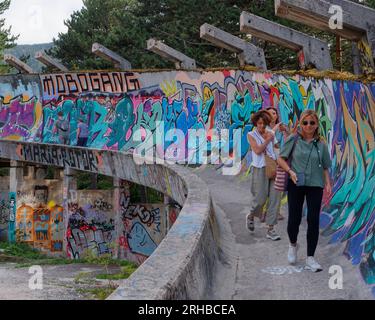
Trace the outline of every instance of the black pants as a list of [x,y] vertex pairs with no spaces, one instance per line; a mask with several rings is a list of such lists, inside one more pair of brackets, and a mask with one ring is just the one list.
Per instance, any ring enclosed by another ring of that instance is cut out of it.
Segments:
[[318,242],[319,234],[320,213],[323,194],[323,188],[317,187],[310,187],[304,186],[298,187],[289,179],[288,186],[288,203],[289,211],[288,226],[287,230],[290,241],[293,244],[297,242],[299,228],[302,218],[302,214],[304,199],[306,198],[308,211],[307,216],[307,222],[308,226],[307,233],[307,256],[314,256]]
[[79,137],[77,141],[77,146],[81,146],[86,147],[88,139],[88,137],[83,138]]

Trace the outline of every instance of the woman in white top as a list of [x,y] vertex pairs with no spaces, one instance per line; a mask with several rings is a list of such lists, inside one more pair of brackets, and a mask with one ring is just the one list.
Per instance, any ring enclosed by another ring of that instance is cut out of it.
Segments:
[[[280,149],[283,143],[287,138],[290,134],[288,126],[279,121],[279,117],[278,110],[274,107],[271,106],[266,108],[266,111],[270,114],[271,118],[271,120],[270,125],[266,128],[272,129],[275,135],[274,145],[273,145],[276,156],[278,157]],[[269,202],[267,202],[261,219],[261,222],[265,222],[268,209]],[[282,220],[285,218],[281,215],[280,211],[279,207],[278,216],[278,220]],[[282,192],[280,196],[282,200],[284,195]]]
[[247,227],[250,231],[254,231],[254,216],[261,217],[264,204],[266,203],[267,198],[269,198],[269,205],[266,219],[266,223],[268,226],[266,237],[272,240],[280,240],[280,236],[275,232],[274,227],[277,223],[277,215],[280,205],[281,193],[275,190],[274,185],[274,179],[271,179],[266,176],[266,170],[265,153],[275,161],[277,157],[274,151],[274,132],[266,127],[272,122],[269,114],[266,110],[262,110],[252,115],[251,120],[255,127],[253,131],[248,134],[248,138],[252,152],[252,159],[250,180],[252,197],[251,198],[250,211],[246,218],[246,223]]

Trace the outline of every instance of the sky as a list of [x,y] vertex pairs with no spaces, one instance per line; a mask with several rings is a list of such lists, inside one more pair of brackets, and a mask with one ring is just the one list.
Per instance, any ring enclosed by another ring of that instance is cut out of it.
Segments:
[[47,43],[52,42],[53,38],[57,38],[59,32],[66,32],[67,28],[64,24],[64,20],[67,20],[73,12],[81,9],[83,5],[82,0],[11,0],[10,8],[6,11],[2,17],[5,18],[5,23],[6,27],[12,26],[11,31],[12,35],[20,35],[16,43],[19,44],[28,44]]

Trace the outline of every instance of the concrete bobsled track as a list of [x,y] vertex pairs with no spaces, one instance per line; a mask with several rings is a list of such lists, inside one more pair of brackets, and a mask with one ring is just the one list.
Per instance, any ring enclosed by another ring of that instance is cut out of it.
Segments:
[[68,166],[73,169],[103,174],[127,180],[153,188],[169,196],[181,205],[182,209],[176,222],[166,237],[147,261],[143,263],[131,277],[111,295],[110,299],[193,299],[197,297],[203,297],[207,295],[211,285],[218,253],[217,232],[217,227],[212,207],[209,191],[205,183],[196,176],[182,167],[167,165],[138,165],[134,162],[132,154],[121,153],[114,151],[101,151],[82,148],[32,143],[21,143],[0,141],[1,158],[36,164],[51,165],[58,167]]
[[[197,173],[209,183],[209,187],[188,169],[175,165],[150,164],[137,166],[131,153],[142,143],[150,140],[159,132],[166,133],[180,128],[180,134],[170,139],[164,138],[153,150],[159,158],[183,162],[188,160],[188,151],[216,154],[220,151],[242,161],[242,169],[238,179],[246,179],[251,160],[247,135],[253,128],[250,120],[252,113],[269,106],[276,106],[282,122],[295,125],[304,109],[314,109],[320,117],[320,133],[327,143],[332,161],[330,172],[333,189],[332,195],[324,194],[321,217],[321,228],[327,255],[338,258],[325,262],[329,264],[348,264],[345,272],[355,272],[368,287],[360,291],[364,294],[369,290],[375,294],[375,137],[375,83],[367,83],[277,74],[224,69],[216,71],[94,72],[86,72],[32,75],[12,75],[0,77],[0,158],[18,162],[65,168],[63,198],[64,233],[69,221],[69,169],[93,172],[138,183],[160,191],[178,203],[182,210],[175,223],[158,247],[155,241],[146,250],[152,255],[143,255],[142,266],[109,298],[114,299],[202,299],[213,296],[217,298],[257,298],[241,287],[233,287],[234,295],[217,288],[219,274],[226,287],[242,281],[250,291],[270,279],[261,280],[260,274],[252,271],[273,261],[263,259],[283,256],[285,247],[275,250],[280,244],[257,242],[247,234],[236,234],[237,227],[245,231],[244,220],[249,199],[246,185],[228,200],[227,196],[231,188],[236,191],[235,181],[218,176],[212,181],[205,175],[209,170]],[[60,111],[70,125],[70,146],[59,145],[59,136],[54,132]],[[78,118],[87,123],[89,130],[88,148],[75,147]],[[11,219],[0,219],[0,229],[8,232],[8,239],[14,242],[17,225],[14,211]],[[203,132],[205,142],[198,147],[195,142],[191,145],[189,140],[192,130]],[[12,200],[13,209],[18,210],[17,190],[12,190],[3,198]],[[67,236],[61,232],[58,245],[61,254],[66,254]],[[293,284],[304,283],[304,291],[317,279],[309,275]],[[234,258],[247,260],[242,265],[229,259],[232,245]],[[219,144],[215,136],[220,130],[227,133],[222,135],[226,140]],[[240,248],[236,244],[235,237],[240,244],[250,242],[253,246]],[[305,294],[305,298],[319,297],[318,288],[313,295]],[[258,275],[247,280],[239,274]],[[336,298],[351,298],[361,296],[348,294]],[[146,235],[140,227],[139,239]],[[264,292],[274,292],[271,285]],[[228,207],[223,200],[234,202]],[[3,227],[2,221],[13,221]],[[216,191],[217,182],[223,191]],[[233,265],[238,267],[238,272],[232,270]],[[136,136],[141,131],[142,140]],[[217,194],[211,198],[214,189]],[[234,204],[242,202],[242,207]]]

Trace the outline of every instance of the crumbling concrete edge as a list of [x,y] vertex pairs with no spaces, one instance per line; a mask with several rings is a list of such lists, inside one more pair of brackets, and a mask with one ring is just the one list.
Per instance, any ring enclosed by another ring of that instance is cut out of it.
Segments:
[[219,257],[219,230],[215,216],[210,193],[208,187],[199,177],[183,168],[170,165],[171,170],[175,171],[184,181],[188,191],[188,195],[179,216],[174,225],[162,242],[150,257],[134,272],[130,278],[123,281],[113,294],[109,296],[108,300],[168,300],[203,299],[208,296],[212,285]]
[[[84,153],[89,152],[95,153],[101,160],[101,164],[95,172],[128,180],[154,188],[165,193],[179,203],[182,207],[179,216],[167,235],[148,259],[108,297],[108,300],[163,300],[204,299],[209,295],[219,260],[220,233],[215,214],[209,189],[205,182],[196,175],[182,166],[163,164],[152,164],[138,165],[133,154],[115,151],[91,149],[87,148],[28,142],[21,142],[0,140],[0,157],[6,159],[48,165],[49,157],[27,157],[23,148],[28,148],[31,152],[43,147],[48,154],[54,148],[58,159],[63,149],[66,154]],[[71,169],[89,171],[89,169],[82,169],[78,160]],[[170,188],[170,183],[175,184],[175,189]],[[147,163],[153,163],[150,159]],[[146,175],[144,170],[149,171]]]

